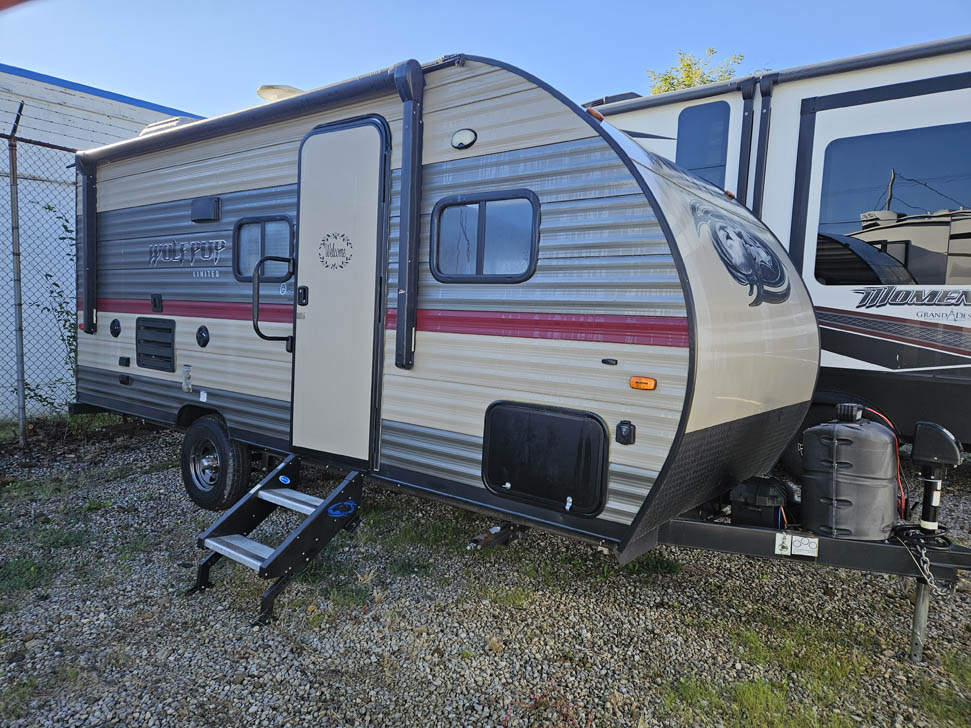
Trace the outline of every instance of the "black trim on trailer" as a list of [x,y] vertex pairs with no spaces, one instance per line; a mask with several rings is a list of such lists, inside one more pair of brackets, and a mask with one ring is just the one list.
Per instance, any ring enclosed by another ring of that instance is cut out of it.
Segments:
[[398,289],[396,305],[397,309],[395,355],[395,366],[404,369],[413,368],[417,317],[420,241],[422,175],[423,106],[424,73],[417,61],[410,61],[395,68],[394,81],[402,102],[402,144],[397,285]]
[[754,85],[757,76],[747,76],[742,78],[699,86],[650,96],[645,96],[626,101],[616,102],[597,106],[597,110],[605,116],[609,116],[623,113],[676,103],[697,100],[741,90],[743,84],[750,83]]
[[802,100],[796,164],[789,246],[789,253],[797,270],[802,273],[803,269],[812,159],[815,138],[815,119],[818,112],[962,89],[971,88],[971,72],[960,73],[816,97],[807,97]]
[[[514,284],[523,282],[532,277],[535,272],[538,260],[539,234],[541,219],[540,200],[532,190],[521,188],[468,194],[454,195],[444,197],[437,201],[432,212],[430,225],[429,262],[432,275],[437,280],[443,283],[457,283]],[[472,274],[453,274],[443,273],[438,266],[440,219],[442,212],[449,207],[474,204],[478,203],[478,227],[476,243],[476,271],[482,271],[485,251],[485,208],[488,202],[518,199],[528,200],[532,209],[529,261],[526,270],[519,274],[491,274],[479,272]]]
[[963,35],[946,39],[896,48],[832,61],[813,64],[779,71],[779,82],[795,81],[837,73],[842,73],[954,53],[971,50],[971,35]]
[[753,116],[753,100],[756,81],[754,77],[743,79],[740,85],[743,101],[743,108],[740,149],[738,159],[738,173],[735,194],[736,198],[742,205],[746,205],[749,175],[751,146],[754,122]]
[[[687,548],[696,548],[736,554],[779,559],[880,573],[921,578],[912,554],[903,544],[887,541],[863,541],[831,538],[801,531],[769,529],[677,518],[662,525],[658,532],[658,543]],[[931,561],[931,569],[934,577],[952,583],[957,577],[956,569],[971,569],[971,549],[956,545],[947,550],[928,549],[927,553]],[[802,557],[776,553],[776,534],[786,533],[797,539],[801,535],[817,539],[817,557]]]
[[770,126],[772,93],[778,78],[778,73],[769,73],[759,79],[760,99],[760,118],[755,171],[752,206],[751,207],[753,213],[757,218],[761,219],[767,158],[767,152]]
[[[764,75],[760,78],[772,76],[774,82],[791,82],[826,75],[853,71],[971,50],[971,34],[947,39],[918,44],[841,59],[792,68]],[[751,76],[745,78],[701,86],[650,96],[643,96],[627,101],[601,104],[600,100],[583,104],[587,106],[597,106],[599,111],[606,116],[712,96],[739,90],[736,85],[759,77]]]
[[[265,248],[265,222],[287,222],[289,229],[289,243],[288,256],[293,259],[295,240],[295,228],[293,220],[289,215],[277,214],[278,215],[255,216],[240,218],[234,225],[232,235],[233,250],[232,255],[232,270],[234,278],[241,282],[253,282],[253,274],[246,275],[240,272],[239,267],[240,248],[239,241],[240,228],[248,224],[261,224],[261,233],[260,252],[258,259],[267,255]],[[260,279],[262,283],[281,283],[290,279],[291,274],[289,270],[285,276],[268,277],[261,275]]]
[[369,477],[418,494],[459,505],[464,508],[494,517],[498,515],[505,519],[518,524],[540,527],[545,530],[565,534],[593,543],[615,545],[621,541],[627,528],[624,524],[603,520],[572,516],[566,513],[556,513],[547,508],[542,508],[496,496],[481,486],[474,486],[440,478],[404,468],[386,465],[376,472],[371,473]]
[[97,326],[96,320],[97,306],[97,220],[96,181],[94,165],[78,154],[75,158],[76,169],[81,178],[81,201],[76,229],[78,236],[77,247],[84,265],[79,280],[79,291],[83,310],[82,319],[82,330],[88,334],[96,334]]
[[[380,405],[382,389],[384,350],[385,302],[385,276],[387,268],[387,247],[391,198],[391,154],[392,136],[390,127],[385,118],[377,114],[367,114],[317,126],[304,136],[298,150],[297,210],[298,214],[297,226],[299,231],[300,190],[302,177],[302,149],[307,140],[316,135],[364,126],[372,126],[378,131],[381,143],[381,153],[378,190],[374,307],[375,317],[372,347],[372,370],[368,454],[367,461],[293,446],[293,408],[291,404],[289,418],[289,442],[285,451],[301,454],[326,464],[365,470],[376,466],[379,457],[378,438],[380,427]],[[297,335],[297,295],[293,301],[293,355],[291,359],[291,403],[295,400],[295,377],[296,353],[299,342]],[[299,285],[299,237],[294,243],[293,258],[295,262],[295,290]]]

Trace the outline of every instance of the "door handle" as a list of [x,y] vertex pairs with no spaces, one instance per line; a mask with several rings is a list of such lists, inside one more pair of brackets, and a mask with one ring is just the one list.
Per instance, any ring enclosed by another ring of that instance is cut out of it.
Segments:
[[297,289],[296,301],[297,305],[304,306],[308,305],[309,301],[309,288],[306,286],[299,286]]
[[274,256],[263,256],[255,265],[252,278],[253,282],[252,307],[252,322],[255,333],[262,339],[270,341],[284,341],[287,352],[293,353],[293,336],[270,336],[263,333],[259,327],[260,285],[260,272],[264,263],[268,261],[287,263],[288,269],[288,278],[294,275],[295,262],[293,258]]

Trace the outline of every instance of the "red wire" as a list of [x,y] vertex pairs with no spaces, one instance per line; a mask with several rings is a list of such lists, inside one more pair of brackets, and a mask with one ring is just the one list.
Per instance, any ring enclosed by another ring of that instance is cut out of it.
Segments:
[[897,468],[897,478],[900,495],[898,510],[901,519],[906,519],[906,501],[901,479],[899,449],[899,442],[896,429],[892,422],[885,416],[876,410],[869,408],[864,408],[866,412],[872,413],[886,422],[894,436]]

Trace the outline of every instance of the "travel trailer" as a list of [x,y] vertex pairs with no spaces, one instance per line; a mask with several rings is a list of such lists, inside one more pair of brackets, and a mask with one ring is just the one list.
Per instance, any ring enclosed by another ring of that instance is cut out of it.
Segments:
[[817,372],[818,338],[809,296],[777,241],[744,207],[635,144],[530,75],[495,61],[457,55],[423,68],[416,62],[237,113],[180,126],[79,154],[82,200],[78,401],[186,428],[183,464],[188,494],[204,508],[226,508],[247,491],[248,449],[261,449],[345,465],[407,488],[609,545],[625,560],[644,551],[660,524],[768,467],[804,417]]
[[[529,525],[597,544],[626,564],[660,542],[876,570],[953,583],[958,569],[971,567],[971,553],[942,545],[921,561],[913,542],[850,542],[839,533],[794,535],[783,528],[753,528],[702,519],[680,518],[770,468],[806,417],[818,371],[819,333],[807,288],[777,239],[752,213],[717,187],[673,164],[522,70],[487,58],[457,55],[423,66],[417,61],[217,118],[164,127],[136,139],[80,153],[78,406],[127,413],[185,430],[180,466],[188,495],[201,507],[225,511],[197,540],[206,551],[193,591],[207,588],[211,566],[225,556],[274,581],[264,594],[259,621],[268,620],[279,591],[341,530],[354,528],[361,513],[363,480],[495,516],[498,539]],[[341,467],[348,475],[323,499],[299,488],[302,461]],[[266,545],[250,535],[278,507],[306,515],[282,544]],[[251,458],[262,452],[280,461],[250,489]],[[880,488],[896,511],[896,484]],[[756,514],[782,515],[753,501]],[[951,453],[947,436],[934,452]]]
[[[645,148],[672,159],[718,187],[730,190],[780,237],[814,300],[822,341],[821,371],[807,426],[830,416],[831,404],[849,400],[860,402],[889,416],[903,437],[910,438],[919,419],[935,419],[967,443],[971,434],[971,234],[971,35],[947,40],[775,72],[655,96],[600,100],[592,105],[615,126],[628,132]],[[791,449],[786,463],[798,463],[798,453]]]

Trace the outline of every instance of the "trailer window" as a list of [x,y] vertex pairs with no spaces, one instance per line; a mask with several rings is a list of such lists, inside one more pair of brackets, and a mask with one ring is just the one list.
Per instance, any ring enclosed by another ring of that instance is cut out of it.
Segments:
[[730,106],[725,100],[686,107],[679,115],[678,122],[676,157],[677,164],[717,186],[720,190],[725,188],[725,184]]
[[489,283],[517,283],[528,279],[534,273],[537,258],[540,208],[537,196],[529,190],[509,191],[447,197],[439,201],[433,209],[430,260],[432,273],[436,279],[448,283],[484,282]]
[[[832,141],[825,151],[820,204],[819,234],[859,241],[901,266],[917,285],[971,284],[971,139],[971,123],[960,123],[843,138]],[[835,258],[818,247],[815,266],[816,279],[825,284],[855,285],[859,276],[849,265],[843,273]]]
[[[259,259],[265,256],[292,257],[293,251],[293,224],[288,216],[270,216],[257,218],[244,218],[235,225],[233,242],[234,256],[234,275],[238,281],[252,281],[254,269]],[[272,261],[264,264],[261,274],[261,281],[272,282],[282,282],[288,279],[288,267],[286,263]]]

